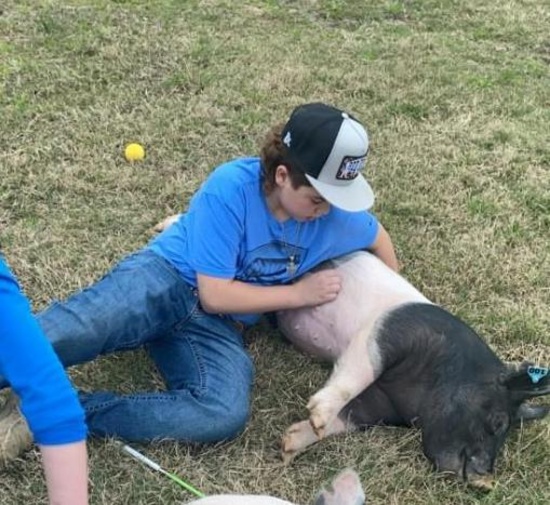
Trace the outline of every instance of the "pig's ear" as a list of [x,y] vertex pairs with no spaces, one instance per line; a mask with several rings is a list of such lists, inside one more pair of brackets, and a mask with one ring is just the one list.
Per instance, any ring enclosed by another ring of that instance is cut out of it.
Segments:
[[544,418],[550,411],[550,406],[544,405],[530,405],[522,402],[516,414],[515,419],[516,422],[525,422],[532,421]]
[[509,417],[505,412],[495,411],[490,413],[488,420],[489,426],[490,431],[495,435],[500,436],[506,433],[509,427]]
[[519,399],[525,399],[550,394],[550,369],[547,367],[537,366],[530,363],[524,363],[518,366],[510,366],[501,378],[502,382],[508,389],[511,393]]

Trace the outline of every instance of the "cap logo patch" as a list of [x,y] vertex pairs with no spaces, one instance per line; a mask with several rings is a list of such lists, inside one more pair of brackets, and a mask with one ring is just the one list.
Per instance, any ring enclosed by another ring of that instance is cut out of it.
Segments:
[[291,134],[289,130],[284,137],[282,141],[287,147],[290,147],[292,138],[291,139]]
[[367,159],[367,155],[360,157],[345,157],[342,162],[336,174],[336,180],[353,180],[358,176],[360,171],[364,168]]

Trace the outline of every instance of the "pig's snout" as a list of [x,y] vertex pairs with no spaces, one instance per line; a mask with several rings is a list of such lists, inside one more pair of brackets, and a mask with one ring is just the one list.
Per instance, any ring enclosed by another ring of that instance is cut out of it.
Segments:
[[493,463],[490,457],[483,455],[475,455],[465,459],[464,480],[471,486],[477,489],[485,491],[490,491],[494,489],[495,481],[492,474],[493,468]]
[[474,477],[468,478],[468,485],[476,489],[487,492],[492,491],[495,487],[495,481],[492,475],[488,475],[480,476],[479,475]]
[[494,490],[495,482],[492,472],[493,466],[489,457],[477,455],[469,457],[463,452],[459,454],[453,455],[448,454],[434,458],[434,466],[438,472],[449,475],[464,481],[467,485],[479,490],[486,491]]

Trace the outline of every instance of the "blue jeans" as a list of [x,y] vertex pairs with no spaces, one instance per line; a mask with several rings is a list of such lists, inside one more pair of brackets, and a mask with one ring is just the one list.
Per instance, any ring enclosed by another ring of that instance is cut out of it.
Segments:
[[100,355],[145,346],[166,383],[166,391],[121,395],[110,392],[79,393],[91,435],[119,437],[129,441],[144,441],[165,438],[196,442],[213,442],[234,437],[243,430],[249,415],[250,394],[254,371],[252,362],[243,345],[242,335],[230,320],[223,316],[207,314],[201,310],[197,293],[167,261],[151,251],[142,250],[126,258],[98,282],[61,303],[55,302],[37,317],[65,367],[90,361]]

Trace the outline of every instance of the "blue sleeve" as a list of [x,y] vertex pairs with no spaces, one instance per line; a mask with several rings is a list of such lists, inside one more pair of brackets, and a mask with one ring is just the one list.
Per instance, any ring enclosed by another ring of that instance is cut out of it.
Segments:
[[379,223],[376,217],[369,212],[364,211],[352,213],[333,208],[323,225],[326,230],[336,230],[339,239],[335,240],[334,233],[330,234],[326,232],[323,235],[327,236],[328,246],[327,245],[328,252],[325,259],[329,259],[355,251],[365,249],[371,248],[375,242],[379,231]]
[[0,372],[8,382],[21,399],[21,409],[33,434],[35,442],[45,445],[56,445],[84,440],[86,436],[86,428],[83,409],[80,405],[76,394],[58,358],[33,315],[28,301],[22,293],[15,279],[0,256]]
[[367,211],[363,213],[362,212],[358,213],[360,230],[358,233],[359,235],[363,235],[363,240],[365,240],[366,247],[367,249],[371,248],[374,244],[378,236],[379,228],[379,221],[374,215]]
[[367,222],[367,239],[369,243],[368,248],[372,247],[377,239],[380,227],[378,219],[373,215],[367,212],[368,217]]

